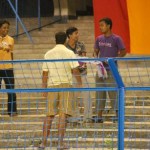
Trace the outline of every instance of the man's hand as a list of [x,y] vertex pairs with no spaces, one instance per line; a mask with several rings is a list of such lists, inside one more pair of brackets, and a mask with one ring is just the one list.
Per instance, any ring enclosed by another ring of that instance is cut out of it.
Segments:
[[48,93],[46,92],[42,93],[43,98],[44,97],[47,97]]
[[126,54],[127,53],[125,49],[123,50],[121,50],[118,55],[118,57],[124,57]]
[[5,48],[2,50],[9,52],[11,51],[11,45],[6,45],[2,48]]
[[0,50],[3,50],[3,46],[4,45],[0,44]]
[[77,87],[82,87],[82,82],[81,77],[78,66],[77,68],[72,69],[72,72],[76,79],[77,83]]
[[[42,78],[42,88],[47,88],[48,75],[48,71],[43,71]],[[42,95],[42,96],[47,97],[48,93],[47,92],[43,92]]]

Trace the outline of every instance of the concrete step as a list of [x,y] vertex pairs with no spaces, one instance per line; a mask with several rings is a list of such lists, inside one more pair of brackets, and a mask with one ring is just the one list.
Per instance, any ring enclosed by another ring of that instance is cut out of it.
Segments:
[[[45,27],[47,28],[44,28],[40,31],[37,30],[36,32],[34,31],[33,33],[32,31],[30,35],[33,37],[39,36],[39,38],[42,37],[50,37],[54,39],[55,33],[59,31],[60,31],[60,27],[62,31],[65,31],[67,28],[66,25],[64,27],[62,24],[58,24],[54,26],[49,28]],[[85,29],[85,25],[83,30],[82,24],[83,25],[82,23],[81,27],[78,27],[79,31],[79,40],[81,40],[81,38],[85,37],[85,34],[87,38],[92,38],[92,36],[94,40],[94,34],[91,34],[91,32],[94,32],[94,27],[92,28],[90,27],[89,29],[89,27]],[[67,25],[69,28],[70,26],[71,25]],[[87,39],[85,38],[84,38],[85,40]]]
[[[21,107],[23,106],[18,107],[18,114],[22,114],[20,115],[25,114],[44,114],[48,111],[47,110],[46,106],[43,107],[38,105],[34,107],[27,106],[29,107],[25,108],[27,107]],[[148,110],[150,110],[150,106],[126,106],[125,109],[125,114],[129,114],[136,115],[134,114],[141,115],[139,114],[146,115],[150,115],[150,111]],[[7,107],[2,106],[4,107],[0,108],[0,112],[3,112],[5,115],[7,112]],[[94,106],[93,108],[93,112],[95,110]],[[105,108],[107,109],[111,108],[109,107]],[[83,108],[81,112],[82,114],[83,110]]]
[[[38,123],[44,120],[46,116],[46,111],[45,113],[41,113],[41,114],[37,111],[38,112],[33,114],[31,113],[30,112],[23,115],[21,114],[17,114],[19,115],[15,117],[11,117],[6,114],[8,113],[3,112],[4,115],[0,115],[1,121],[1,126],[3,129],[5,124],[6,126],[7,127],[7,125],[6,124],[10,125],[18,122],[28,122],[29,127],[30,125],[31,120],[33,122]],[[126,114],[125,117],[125,122],[132,122],[134,125],[134,122],[143,122],[148,123],[146,122],[150,121],[150,115],[146,115],[134,114]],[[112,119],[116,116],[115,115],[114,113],[106,114],[104,112],[103,116],[104,120],[104,123],[109,122],[114,120]],[[83,114],[81,114],[80,116],[82,119],[83,115]],[[137,127],[135,128],[141,128],[139,127],[141,126]],[[82,126],[81,124],[78,126]],[[8,128],[6,128],[7,131]],[[58,122],[57,120],[56,122]],[[4,122],[4,126],[3,124]]]
[[[136,113],[136,111],[139,111],[142,112],[140,111],[144,112],[148,112],[148,111],[150,108],[150,106],[125,106],[126,111],[129,113],[129,111]],[[26,110],[30,109],[33,110],[38,108],[36,108],[36,106],[28,108],[20,106],[19,108],[18,106],[18,112],[20,108],[21,109]],[[41,110],[43,110],[47,108],[45,107],[39,107],[38,109]],[[109,106],[108,106],[104,109],[109,110],[112,108]],[[0,110],[5,110],[5,108],[0,108]],[[84,107],[80,107],[78,108],[84,109]],[[95,107],[91,107],[94,109],[95,109]]]
[[[45,49],[41,48],[42,49],[22,49],[20,53],[20,50],[15,50],[14,52],[14,56],[16,60],[16,55],[20,54],[27,55],[27,56],[33,54],[34,53],[39,54],[43,56],[43,54],[44,54],[50,49],[46,48],[48,49],[44,48]],[[36,59],[34,58],[33,58],[31,59]],[[43,58],[44,60],[44,57]]]
[[[63,140],[66,141],[72,147],[77,148],[75,147],[80,147],[80,146],[85,148],[88,147],[93,147],[99,148],[101,149],[105,147],[106,148],[115,147],[116,149],[117,145],[117,138],[113,138],[113,141],[112,138],[104,138],[106,139],[100,138],[79,138],[77,141],[77,138],[69,138],[69,142],[67,137]],[[4,148],[8,146],[9,144],[9,147],[20,147],[20,148],[24,147],[28,147],[32,145],[34,142],[34,146],[38,146],[40,141],[40,139],[39,138],[35,139],[34,140],[32,136],[31,138],[25,139],[27,140],[22,139],[18,139],[8,140],[9,139],[4,140],[0,140],[0,146],[1,144]],[[145,138],[138,139],[134,138],[130,139],[126,138],[124,139],[125,143],[125,148],[143,148],[149,148],[149,139],[143,139]],[[56,146],[57,140],[57,138],[50,138],[52,139],[48,139],[47,145]],[[107,142],[111,143],[112,144],[107,144]],[[51,141],[51,145],[50,143]]]
[[[30,51],[30,49],[36,49],[41,48],[39,49],[46,48],[50,48],[51,45],[49,44],[43,44],[41,43],[37,44],[33,44],[27,43],[29,44],[15,44],[14,47],[14,51],[21,48],[22,49],[26,49]],[[55,46],[55,45],[56,44],[52,45]]]
[[[22,147],[23,142],[27,148],[34,144],[34,146],[38,146],[38,144],[42,138],[42,125],[43,121],[41,122],[37,122],[33,121],[35,122],[30,122],[28,125],[28,122],[14,122],[9,125],[8,123],[3,123],[3,127],[1,128],[4,130],[0,130],[0,136],[4,139],[0,140],[0,147],[2,144],[2,148],[4,146],[1,142],[3,141],[6,146],[9,142],[9,146],[13,147],[17,146]],[[70,125],[70,124],[67,126],[66,139],[70,144],[75,144],[77,139],[78,143],[81,147],[85,146],[85,143],[88,143],[88,148],[93,143],[95,143],[94,146],[95,147],[95,144],[100,142],[101,143],[100,139],[102,135],[104,137],[102,140],[110,143],[113,138],[113,143],[117,135],[117,124],[115,124],[111,122],[106,122],[103,124],[91,124],[79,126],[79,125],[75,127]],[[149,136],[149,131],[145,129],[148,129],[150,125],[150,123],[144,122],[125,122],[125,143],[126,147],[131,146],[131,144],[127,142],[130,141],[131,142],[136,141],[136,142],[133,148],[132,144],[132,149],[137,147],[139,148],[142,143],[146,144],[146,145],[140,147],[142,148],[148,148],[148,141],[147,137]],[[53,130],[52,131],[53,135],[53,139],[51,138],[54,147],[56,140],[57,142],[57,138],[55,139],[58,130],[54,129],[58,127],[54,121],[53,126]],[[96,135],[97,136],[93,138],[91,138],[91,134],[92,136]],[[139,142],[142,138],[142,141],[139,146]],[[92,143],[89,139],[94,139]],[[80,142],[81,139],[85,141]],[[144,129],[142,130],[141,131],[142,126]],[[146,138],[143,138],[145,134]],[[76,138],[73,137],[76,135]],[[7,143],[5,142],[7,139]],[[103,146],[107,143],[103,144]],[[99,144],[98,147],[100,146]]]
[[[118,137],[118,130],[116,129],[96,129],[85,127],[87,128],[80,128],[78,129],[76,128],[72,130],[73,129],[67,129],[66,132],[65,136],[68,137],[74,137],[75,133],[78,137],[82,138],[86,137],[87,138],[91,138],[91,135],[93,135],[93,139],[94,137],[93,133],[94,134],[95,132],[100,139],[101,136],[105,138],[104,139],[108,137]],[[24,131],[20,130],[0,130],[0,137],[4,139],[4,140],[9,138],[10,139],[17,139],[18,137],[22,139],[25,137],[28,138],[32,137],[34,134],[34,138],[42,137],[42,128],[41,130],[35,129],[37,130],[31,130],[29,129]],[[145,129],[140,130],[138,129],[133,129],[135,130],[129,129],[125,129],[124,134],[125,134],[125,138],[129,138],[130,136],[131,140],[133,138],[139,139],[140,138],[144,138],[146,139],[150,133],[150,131]],[[57,135],[58,129],[52,129],[51,132],[51,136],[56,137]]]
[[[21,18],[27,30],[32,30],[30,29],[38,28],[38,18]],[[14,18],[13,19],[9,18],[9,21],[11,25],[10,32],[9,30],[10,35],[15,35],[16,33],[16,22]],[[42,17],[41,20],[41,26],[48,24],[54,21],[55,20],[57,20],[52,17]],[[18,25],[19,31],[19,33],[23,33],[24,31],[21,25],[20,26],[20,22]]]
[[[65,30],[69,27],[75,26],[74,27],[78,28],[80,34],[80,30],[82,32],[83,29],[84,31],[87,30],[93,30],[94,32],[94,22],[92,21],[86,22],[88,21],[80,21],[76,20],[75,22],[69,22],[66,24],[61,24],[57,23],[52,25],[53,26],[48,26],[42,29],[43,30],[49,30],[54,28],[55,29],[53,30],[58,29],[57,31],[67,31]],[[91,24],[89,25],[84,25],[88,23],[89,23]]]
[[[145,96],[141,96],[141,95],[139,96],[135,94],[137,94],[138,93],[134,93],[135,95],[128,95],[125,96],[125,104],[131,105],[132,106],[136,106],[136,104],[137,102],[137,105],[144,106],[149,106],[150,98],[150,94],[147,93]],[[46,102],[46,98],[41,95],[43,94],[39,93],[34,93],[35,92],[31,93],[17,93],[17,98],[18,102],[26,103],[30,102],[31,104],[32,102],[35,103],[37,101],[41,103],[42,102]],[[0,93],[0,103],[6,103],[7,101],[7,95],[5,94]],[[80,95],[78,98],[77,96],[78,100],[80,100],[81,102],[82,98]],[[95,101],[95,96],[94,96],[90,98],[93,100],[91,101]],[[107,99],[108,102],[107,103],[111,102],[109,101],[111,100]],[[130,94],[130,92],[129,92],[125,94]]]
[[[49,50],[54,47],[50,45],[48,46],[50,47],[37,48],[39,47],[35,48],[23,48],[22,47],[21,52],[19,48],[14,50],[14,56],[18,54],[24,54],[29,55],[35,53],[40,54],[44,54]],[[87,49],[87,53],[93,53],[93,45],[92,44],[88,44]],[[33,57],[32,59],[34,59]]]
[[[55,40],[54,37],[42,37],[44,36],[40,37],[37,36],[32,38],[34,42],[34,43],[39,44],[39,43],[46,44],[55,44]],[[84,40],[86,38],[83,37],[81,37],[80,40],[85,42],[86,43],[93,44],[94,47],[94,38],[92,37],[87,38],[88,39]],[[29,39],[27,37],[23,37],[25,38],[22,38],[17,41],[15,42],[17,43],[21,43],[19,44],[23,43],[26,44],[24,43],[29,43]]]
[[29,54],[25,55],[21,54],[14,55],[14,60],[18,60],[27,59],[43,59],[44,58],[44,54],[38,54],[34,53],[36,54],[31,53],[33,54]]
[[[138,68],[138,72],[136,66],[132,66],[132,67],[129,66],[123,67],[125,62],[120,64],[120,62],[118,62],[119,66],[118,65],[118,70],[123,78],[125,77],[131,80],[133,78],[139,78],[146,77],[147,74],[147,77],[150,70],[150,68],[149,68],[145,66],[144,65]],[[13,53],[18,53],[17,55],[19,56],[24,55],[25,51],[27,52],[25,53],[29,53],[28,55],[32,54],[33,55],[32,51],[33,52],[36,52],[36,54],[44,56],[44,54],[50,49],[46,48],[45,49],[39,48],[35,48],[31,50],[27,49],[29,50],[25,49],[21,49],[23,50],[22,53],[19,53],[19,50],[15,50],[17,51]],[[38,62],[34,62],[35,58],[31,58],[30,63],[28,60],[25,62],[20,61],[16,62],[14,62],[14,67],[15,69],[15,65],[17,70],[17,67],[23,65],[23,66],[27,64],[27,65],[32,66],[33,66],[34,70],[35,65],[42,64],[42,61],[44,57],[43,56],[42,60],[38,60]],[[95,70],[93,71],[97,71],[95,63],[94,65],[92,60],[91,63],[87,62],[88,72],[89,73],[90,73],[94,70],[90,70],[94,68]],[[80,59],[76,59],[81,61],[83,60]],[[140,77],[139,75],[140,72]],[[91,52],[92,54],[92,51]]]
[[[19,115],[16,117],[9,117],[9,121],[3,122],[2,120],[0,123],[0,129],[5,130],[28,130],[28,129],[32,130],[39,129],[41,130],[43,125],[44,118],[42,117],[38,118],[38,116],[36,121],[34,119],[32,122],[32,117],[30,118],[29,116],[29,120],[19,120],[13,121],[13,119],[17,118]],[[111,129],[118,128],[118,123],[113,123],[112,120],[107,120],[103,122],[105,123],[94,123],[78,124],[74,125],[73,123],[68,123],[67,129],[68,128],[85,128],[86,125],[91,128],[107,129]],[[138,129],[150,129],[150,121],[145,120],[145,121],[142,120],[140,121],[129,120],[125,121],[125,129],[133,129],[131,130]],[[56,118],[54,122],[53,120],[53,125],[56,129],[57,127],[56,125],[58,121],[56,120],[59,118]],[[38,114],[36,115],[37,117],[38,115]],[[30,113],[29,115],[31,115]],[[21,116],[23,116],[22,114]],[[43,115],[44,117],[44,114]]]
[[[35,97],[35,99],[31,98],[26,98],[23,96],[18,96],[18,93],[17,95],[17,103],[18,107],[22,107],[21,108],[29,106],[32,107],[36,106],[34,107],[38,106],[36,105],[42,106],[46,105],[48,101],[43,97],[40,97],[40,94],[39,97]],[[140,106],[144,108],[146,106],[150,106],[150,99],[148,100],[126,100],[125,105],[126,106],[132,106],[132,107],[136,106]],[[2,97],[4,98],[0,98],[1,102],[0,100],[0,107],[5,107],[7,104],[7,99],[6,95],[4,96]],[[93,104],[94,107],[95,104],[95,100],[94,96],[91,100]],[[106,105],[108,106],[110,105],[110,101],[107,101]],[[81,102],[82,101],[82,97],[79,99],[77,99]],[[81,109],[83,109],[82,107]]]

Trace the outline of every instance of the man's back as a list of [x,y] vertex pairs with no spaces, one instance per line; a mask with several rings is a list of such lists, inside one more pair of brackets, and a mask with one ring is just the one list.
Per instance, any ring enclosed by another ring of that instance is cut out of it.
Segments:
[[[79,66],[78,62],[72,61],[62,62],[64,61],[59,62],[55,61],[57,62],[47,62],[43,64],[43,70],[49,72],[49,76],[48,85],[50,86],[54,85],[58,85],[62,83],[68,83],[72,84],[72,75],[71,70]],[[47,52],[44,57],[46,59],[57,59],[55,60],[64,59],[75,59],[76,57],[76,56],[71,50],[67,49],[64,45],[60,44],[57,44],[54,48]]]

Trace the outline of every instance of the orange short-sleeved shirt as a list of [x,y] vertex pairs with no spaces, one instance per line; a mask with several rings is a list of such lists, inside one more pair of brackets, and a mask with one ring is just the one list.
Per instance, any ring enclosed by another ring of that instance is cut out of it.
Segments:
[[[5,47],[10,46],[11,47],[11,51],[7,51],[3,48],[4,49],[0,49],[0,60],[1,62],[4,61],[12,60],[12,54],[11,54],[13,51],[14,43],[14,39],[11,37],[7,35],[4,37],[0,37],[0,45],[4,46],[3,47],[7,46]],[[0,63],[0,70],[10,69],[14,67],[13,66],[11,63],[4,64]]]

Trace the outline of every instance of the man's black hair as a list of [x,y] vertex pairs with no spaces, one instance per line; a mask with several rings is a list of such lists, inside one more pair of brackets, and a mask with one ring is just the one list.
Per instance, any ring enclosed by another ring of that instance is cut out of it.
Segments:
[[66,30],[66,34],[69,39],[69,35],[70,35],[74,32],[79,30],[75,27],[70,27]]
[[10,24],[7,20],[0,20],[0,29],[4,23],[5,24],[11,25]]
[[57,32],[55,35],[56,44],[64,44],[66,42],[67,36],[65,32]]
[[100,22],[104,21],[107,25],[110,25],[110,29],[112,29],[112,20],[110,18],[106,17],[107,18],[103,18],[98,21]]

